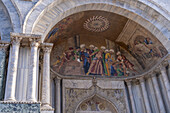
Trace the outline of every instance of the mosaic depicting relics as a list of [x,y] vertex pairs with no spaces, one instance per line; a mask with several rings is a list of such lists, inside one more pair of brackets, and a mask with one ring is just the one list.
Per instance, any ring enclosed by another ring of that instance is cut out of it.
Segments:
[[[58,52],[56,57],[56,61],[53,62],[51,67],[52,67],[53,70],[63,75],[92,75],[111,76],[128,76],[128,74],[127,70],[129,70],[135,73],[137,73],[137,72],[134,68],[134,64],[129,61],[126,57],[125,55],[121,54],[121,52],[119,51],[115,52],[115,50],[111,48],[112,49],[107,48],[104,46],[96,46],[92,44],[79,44],[81,45],[73,44],[77,46],[74,47],[74,46],[67,48],[62,48],[62,54]],[[57,45],[56,48],[60,46],[61,45]]]
[[[166,50],[161,44],[152,34],[147,31],[142,27],[131,21],[129,27],[132,28],[134,28],[130,26],[135,26],[136,24],[136,27],[133,31],[131,35],[131,37],[125,37],[124,33],[121,37],[118,37],[117,42],[120,43],[120,42],[123,43],[124,47],[130,52],[133,57],[137,59],[138,62],[141,66],[143,70],[147,70],[154,66],[155,65],[157,61],[164,57],[168,52]],[[130,29],[126,31],[128,32],[132,31]],[[128,40],[123,40],[126,38]]]
[[134,22],[125,18],[111,13],[91,11],[91,12],[86,11],[72,15],[64,19],[57,24],[49,33],[46,38],[46,41],[54,44],[53,50],[51,56],[51,69],[55,72],[62,75],[78,75],[89,76],[93,75],[98,76],[98,75],[107,77],[112,76],[118,77],[125,76],[130,76],[139,75],[147,71],[153,67],[157,62],[167,54],[166,50],[156,38],[142,27]]

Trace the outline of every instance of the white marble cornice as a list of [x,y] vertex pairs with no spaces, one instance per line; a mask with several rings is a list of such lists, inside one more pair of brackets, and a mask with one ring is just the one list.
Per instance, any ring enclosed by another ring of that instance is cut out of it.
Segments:
[[21,43],[21,46],[28,46],[31,44],[29,43],[35,42],[40,43],[41,41],[41,35],[29,34],[17,33],[13,33],[13,32],[9,35],[11,35],[11,43],[14,43],[12,42],[16,40],[17,41],[16,39],[20,39],[19,43]]
[[13,32],[9,34],[13,37],[19,37],[24,38],[27,39],[25,38],[29,39],[30,38],[37,39],[41,40],[41,35],[31,34],[17,33],[15,33]]

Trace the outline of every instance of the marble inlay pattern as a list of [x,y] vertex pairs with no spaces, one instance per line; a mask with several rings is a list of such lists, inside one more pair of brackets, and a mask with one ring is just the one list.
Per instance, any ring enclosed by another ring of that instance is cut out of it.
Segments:
[[12,103],[7,103],[3,104],[5,103],[0,103],[0,113],[40,113],[40,104],[35,103],[37,104],[26,104]]

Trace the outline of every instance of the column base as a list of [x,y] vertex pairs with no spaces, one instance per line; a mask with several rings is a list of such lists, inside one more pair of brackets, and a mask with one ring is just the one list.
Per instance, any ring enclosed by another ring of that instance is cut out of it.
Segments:
[[41,113],[54,113],[54,110],[50,105],[46,104],[42,106],[41,109]]
[[49,109],[49,111],[45,110],[40,112],[43,113],[54,113],[54,110],[50,111]]
[[14,102],[17,100],[14,98],[7,98],[9,99],[6,99],[3,101]]
[[54,111],[54,110],[49,104],[45,104],[41,106],[41,111]]
[[29,99],[26,101],[31,102],[37,102],[36,99]]

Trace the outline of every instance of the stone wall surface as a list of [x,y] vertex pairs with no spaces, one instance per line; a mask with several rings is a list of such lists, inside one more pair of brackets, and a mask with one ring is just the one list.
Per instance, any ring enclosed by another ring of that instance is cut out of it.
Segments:
[[12,30],[13,32],[12,25],[9,14],[8,13],[8,12],[2,2],[1,0],[0,3],[0,34],[1,40],[11,41],[10,40],[10,32],[12,32]]

